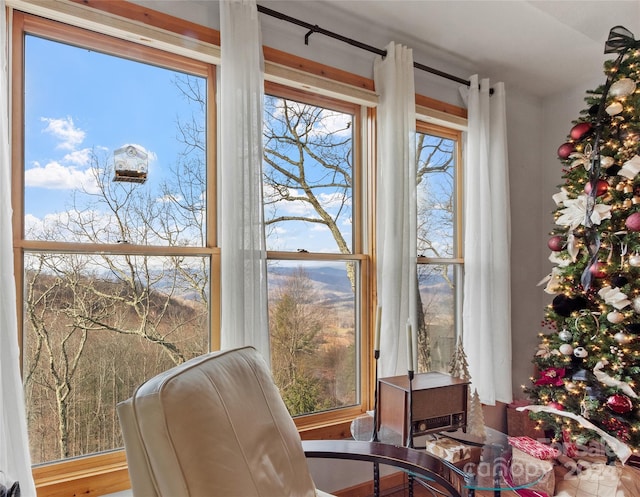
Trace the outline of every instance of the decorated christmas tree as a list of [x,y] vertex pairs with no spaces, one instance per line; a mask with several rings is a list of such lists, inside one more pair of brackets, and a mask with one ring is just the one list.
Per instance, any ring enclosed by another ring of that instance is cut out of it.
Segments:
[[604,52],[616,55],[604,64],[606,78],[602,86],[586,93],[584,109],[573,123],[566,140],[557,151],[563,167],[563,183],[555,195],[554,228],[548,241],[552,273],[544,280],[546,292],[554,295],[552,303],[546,310],[539,346],[534,358],[536,373],[527,392],[537,408],[532,415],[545,428],[566,442],[588,445],[592,439],[614,448],[614,454],[623,460],[640,446],[640,282],[640,126],[640,45],[624,27],[612,28]]

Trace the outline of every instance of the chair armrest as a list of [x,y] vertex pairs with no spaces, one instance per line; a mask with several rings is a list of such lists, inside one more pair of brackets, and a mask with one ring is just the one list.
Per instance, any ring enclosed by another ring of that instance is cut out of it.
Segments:
[[451,463],[419,450],[377,442],[345,440],[309,440],[302,442],[304,452],[307,458],[321,458],[364,461],[386,465],[399,468],[420,479],[429,481],[439,487],[442,492],[441,495],[447,495],[451,497],[461,497],[460,491],[454,487],[450,479],[453,475],[458,482],[465,482],[459,488],[469,483],[473,476],[464,472]]

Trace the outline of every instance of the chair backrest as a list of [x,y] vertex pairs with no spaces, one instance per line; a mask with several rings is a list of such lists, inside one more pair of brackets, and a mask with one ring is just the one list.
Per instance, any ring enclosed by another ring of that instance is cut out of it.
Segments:
[[190,360],[151,379],[138,388],[131,399],[117,405],[118,413],[123,434],[133,492],[135,497],[313,497],[315,492],[298,432],[274,383],[267,365],[254,348],[244,348],[212,353]]

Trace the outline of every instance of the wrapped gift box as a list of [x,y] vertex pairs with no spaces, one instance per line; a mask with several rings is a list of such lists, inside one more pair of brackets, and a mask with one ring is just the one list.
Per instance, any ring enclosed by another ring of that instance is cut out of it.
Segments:
[[509,436],[508,441],[512,446],[530,455],[539,459],[552,459],[557,458],[560,454],[559,450],[554,447],[544,444],[527,436],[513,437]]
[[426,441],[426,450],[430,453],[442,459],[455,463],[469,458],[471,454],[470,447],[462,443],[446,437],[441,437]]

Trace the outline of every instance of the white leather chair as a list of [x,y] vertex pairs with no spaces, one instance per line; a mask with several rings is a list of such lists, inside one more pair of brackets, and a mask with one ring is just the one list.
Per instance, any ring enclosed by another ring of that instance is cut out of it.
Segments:
[[[289,414],[265,362],[253,347],[211,353],[195,358],[158,375],[141,385],[130,399],[118,404],[117,409],[123,436],[134,497],[333,497],[316,489],[312,480],[299,434]],[[307,457],[333,458],[365,461],[398,467],[418,475],[446,490],[437,494],[459,497],[458,493],[442,475],[445,463],[423,452],[379,443],[349,441],[307,441]]]
[[316,490],[310,475],[298,432],[280,396],[265,362],[253,348],[247,347],[228,351],[212,353],[192,359],[149,380],[138,388],[132,398],[118,404],[117,409],[123,435],[134,497],[299,497],[331,496]]

